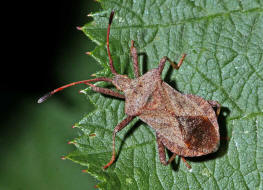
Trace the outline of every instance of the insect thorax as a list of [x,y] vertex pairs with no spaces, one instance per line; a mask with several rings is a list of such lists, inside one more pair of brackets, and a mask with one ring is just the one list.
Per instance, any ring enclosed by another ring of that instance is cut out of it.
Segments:
[[130,79],[126,76],[122,75],[116,75],[113,80],[113,84],[120,90],[124,92],[125,96],[125,112],[126,114],[131,116],[135,116],[140,114],[141,110],[146,104],[151,95],[154,91],[157,85],[160,81],[160,78],[158,74],[158,70],[157,69],[153,69],[146,73],[142,76],[138,78],[134,79]]

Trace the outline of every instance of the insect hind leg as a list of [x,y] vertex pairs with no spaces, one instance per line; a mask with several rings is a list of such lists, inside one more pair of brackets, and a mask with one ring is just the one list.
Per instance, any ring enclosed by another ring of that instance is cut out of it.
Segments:
[[166,159],[165,146],[163,144],[161,140],[161,138],[159,134],[160,133],[156,133],[157,142],[159,155],[160,162],[164,165],[169,165],[175,158],[177,154],[174,153],[167,162]]
[[208,103],[214,108],[216,108],[216,116],[218,117],[220,113],[221,109],[221,105],[216,101],[212,100],[209,100]]
[[112,157],[110,161],[111,162],[109,162],[102,168],[107,169],[115,160],[115,141],[116,133],[120,131],[127,126],[134,117],[135,116],[128,116],[115,127],[113,133],[113,142],[112,149],[113,149],[112,153]]
[[161,143],[161,139],[158,133],[156,133],[157,142],[159,155],[160,162],[164,165],[168,165],[167,160],[166,162],[166,157],[165,148],[162,142]]
[[181,158],[185,164],[188,169],[191,169],[191,165],[188,163],[184,157],[181,157]]
[[[177,155],[178,154],[174,153],[173,154],[169,159],[167,162],[166,159],[165,147],[162,142],[159,133],[156,133],[157,143],[158,147],[159,157],[161,163],[166,166],[167,165],[168,165],[174,160]],[[180,156],[183,161],[188,169],[192,169],[191,168],[190,164],[186,161],[184,157]]]

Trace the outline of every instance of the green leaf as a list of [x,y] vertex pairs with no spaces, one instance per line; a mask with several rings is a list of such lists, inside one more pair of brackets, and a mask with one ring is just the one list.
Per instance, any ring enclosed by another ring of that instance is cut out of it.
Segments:
[[[117,72],[133,77],[130,53],[130,42],[134,39],[137,50],[141,53],[139,57],[141,71],[145,72],[156,67],[163,56],[167,56],[178,61],[183,53],[187,53],[186,59],[180,70],[174,71],[167,64],[163,73],[164,80],[183,93],[196,94],[208,100],[217,100],[223,107],[219,119],[221,139],[221,145],[218,152],[199,158],[187,159],[193,169],[189,171],[179,158],[170,166],[163,166],[159,160],[155,132],[146,124],[137,119],[131,122],[128,127],[118,133],[116,141],[118,156],[116,162],[105,171],[101,168],[111,159],[112,145],[112,133],[115,126],[125,118],[123,101],[99,94],[86,88],[85,92],[92,103],[96,106],[96,110],[88,114],[76,125],[81,131],[80,136],[74,140],[77,150],[66,157],[87,167],[87,171],[102,182],[98,185],[101,189],[263,189],[263,68],[263,0],[208,1],[166,0],[118,0],[99,0],[104,11],[92,14],[94,21],[82,27],[83,32],[98,45],[91,54],[103,67],[103,71],[97,72],[97,76],[112,76],[109,69],[106,48],[106,32],[109,15],[112,10],[116,12],[112,25],[110,39],[110,47]],[[100,86],[111,87],[104,83],[96,83]]]

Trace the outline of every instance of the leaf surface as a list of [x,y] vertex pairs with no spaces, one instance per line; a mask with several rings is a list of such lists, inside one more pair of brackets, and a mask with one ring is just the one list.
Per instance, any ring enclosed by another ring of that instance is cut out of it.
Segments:
[[[82,27],[82,31],[98,45],[91,54],[104,68],[95,75],[111,77],[106,49],[106,32],[109,15],[111,11],[116,10],[111,29],[110,47],[115,67],[118,73],[126,74],[130,77],[134,77],[130,52],[130,42],[134,39],[136,48],[140,53],[139,60],[142,73],[157,67],[161,57],[166,56],[177,61],[184,52],[188,54],[181,68],[177,71],[166,65],[163,74],[163,79],[180,92],[198,95],[208,100],[217,100],[222,106],[222,110],[219,120],[221,140],[221,145],[218,152],[199,158],[187,159],[193,168],[190,172],[178,158],[171,166],[163,166],[159,160],[155,132],[146,124],[136,119],[131,122],[128,127],[119,132],[116,139],[117,161],[105,171],[101,168],[111,159],[112,145],[112,133],[115,126],[125,118],[124,101],[92,92],[89,88],[84,91],[92,103],[96,106],[96,110],[88,114],[76,125],[81,131],[80,136],[74,140],[77,149],[66,157],[87,167],[87,171],[102,182],[98,185],[101,189],[263,189],[263,94],[263,0],[241,1],[213,1],[145,0],[141,1],[131,0],[100,0],[103,11],[91,15],[95,20]],[[103,82],[95,84],[104,87],[112,87]]]

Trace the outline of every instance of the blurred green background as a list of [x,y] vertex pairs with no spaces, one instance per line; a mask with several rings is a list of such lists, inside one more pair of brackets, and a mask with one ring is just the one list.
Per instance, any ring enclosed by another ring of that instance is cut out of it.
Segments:
[[67,160],[63,161],[60,157],[74,150],[74,146],[66,143],[78,135],[77,129],[72,129],[72,125],[80,120],[84,114],[94,108],[78,91],[86,87],[81,85],[73,87],[55,95],[43,104],[37,104],[37,99],[45,93],[66,83],[90,78],[91,74],[100,69],[97,62],[84,53],[92,50],[96,46],[81,32],[76,30],[76,26],[80,26],[90,21],[86,14],[102,9],[95,1],[82,0],[77,2],[71,1],[65,2],[61,1],[29,2],[22,2],[11,9],[16,16],[9,21],[8,32],[12,37],[12,41],[7,43],[6,54],[9,60],[6,68],[2,70],[1,81],[4,81],[1,90],[1,106],[0,163],[0,189],[5,190],[66,189],[93,189],[97,182],[94,178],[81,171],[84,167]]

